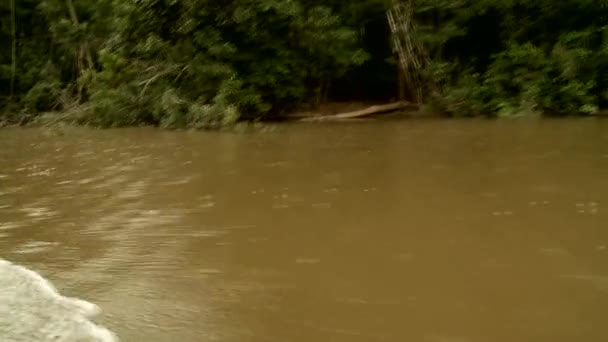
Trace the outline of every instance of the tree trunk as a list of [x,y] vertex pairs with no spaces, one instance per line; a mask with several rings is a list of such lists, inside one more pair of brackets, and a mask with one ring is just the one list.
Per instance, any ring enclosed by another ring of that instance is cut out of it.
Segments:
[[[88,44],[86,41],[81,44],[80,50],[81,48],[81,54],[85,59],[87,63],[87,67],[89,68],[93,68],[94,64],[93,63],[92,56],[89,49]],[[75,8],[73,4],[72,0],[66,0],[66,4],[68,8],[70,15],[70,17],[74,25],[78,28],[79,26],[79,22]]]
[[322,104],[326,104],[328,101],[329,93],[331,86],[331,79],[327,79],[325,83],[325,84],[321,101]]
[[381,105],[377,105],[373,106],[363,109],[355,111],[342,113],[331,115],[324,115],[312,117],[301,119],[301,121],[315,121],[336,120],[340,120],[353,119],[365,117],[373,115],[378,114],[414,107],[411,103],[404,101],[399,102]]
[[16,11],[15,0],[11,0],[10,4],[11,16],[11,31],[12,41],[11,62],[11,66],[10,89],[10,99],[12,100],[14,93],[14,89],[16,74],[16,49],[17,45],[16,32]]
[[407,88],[405,76],[403,71],[401,67],[398,67],[398,95],[399,100],[401,101],[405,100],[406,96]]
[[328,95],[329,90],[331,81],[327,78],[322,77],[318,82],[318,86],[316,90],[316,94],[315,105],[316,108],[320,108],[320,106],[326,103],[327,103]]
[[416,0],[393,0],[391,8],[387,12],[387,18],[391,29],[393,41],[394,49],[398,56],[399,63],[398,64],[408,90],[412,93],[412,97],[418,104],[422,103],[426,88],[433,94],[438,92],[438,88],[433,79],[425,79],[423,75],[423,70],[429,66],[430,60],[426,51],[418,39],[416,32],[416,27],[414,19]]
[[[80,46],[76,54],[76,62],[78,73],[78,77],[82,76],[87,69],[92,69],[94,66],[92,55],[89,48],[88,43],[85,41],[81,42]],[[76,10],[73,4],[72,0],[66,0],[66,4],[68,8],[70,17],[73,24],[79,30],[79,22]],[[80,82],[78,82],[78,88],[76,100],[79,104],[82,98],[82,94],[84,89],[84,85]]]

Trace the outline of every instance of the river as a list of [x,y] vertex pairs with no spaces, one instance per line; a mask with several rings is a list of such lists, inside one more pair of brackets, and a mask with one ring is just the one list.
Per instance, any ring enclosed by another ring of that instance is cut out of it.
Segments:
[[[90,301],[103,311],[94,321],[112,331],[123,341],[252,341],[334,342],[415,341],[441,342],[608,341],[608,171],[608,120],[546,120],[542,121],[418,120],[286,125],[266,133],[216,133],[176,132],[142,128],[108,130],[72,129],[0,129],[0,257],[33,270],[52,283],[62,295]],[[7,332],[1,341],[21,341]],[[33,301],[23,297],[22,302],[31,306]]]

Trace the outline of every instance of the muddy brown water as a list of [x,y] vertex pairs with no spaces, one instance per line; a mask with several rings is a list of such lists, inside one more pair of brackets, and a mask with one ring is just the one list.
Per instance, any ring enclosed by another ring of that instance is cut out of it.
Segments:
[[54,283],[62,293],[91,301],[103,308],[102,322],[124,341],[346,341],[506,342],[511,341],[608,341],[608,120],[512,121],[415,121],[340,123],[281,126],[274,132],[248,134],[171,132],[144,128],[99,131],[83,129],[66,130],[12,129],[0,130],[0,257],[30,267]]

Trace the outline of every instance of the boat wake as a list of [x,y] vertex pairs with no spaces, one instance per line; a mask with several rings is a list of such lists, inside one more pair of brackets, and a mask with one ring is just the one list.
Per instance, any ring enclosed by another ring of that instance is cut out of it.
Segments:
[[52,284],[37,273],[22,266],[16,265],[0,258],[0,341],[7,342],[44,342],[48,341],[59,342],[118,342],[118,338],[112,332],[94,323],[91,319],[99,314],[100,310],[98,306],[83,300],[63,296],[54,288]]

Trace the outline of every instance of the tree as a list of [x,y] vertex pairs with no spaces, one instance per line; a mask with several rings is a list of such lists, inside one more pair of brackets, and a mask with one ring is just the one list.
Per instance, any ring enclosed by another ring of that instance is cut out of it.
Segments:
[[[528,113],[589,115],[608,105],[608,57],[607,8],[598,0],[535,1],[511,0],[399,0],[397,8],[411,4],[400,26],[398,11],[392,11],[393,35],[386,14],[394,4],[393,0],[230,0],[221,2],[206,0],[89,0],[12,0],[0,4],[0,40],[12,43],[10,48],[0,50],[0,104],[5,107],[0,121],[26,122],[47,111],[62,112],[61,118],[73,122],[103,126],[146,124],[174,127],[219,128],[243,120],[272,119],[303,106],[315,106],[327,101],[388,100],[398,95],[399,73],[410,83],[400,94],[432,106],[449,115],[477,115],[498,116]],[[401,60],[392,49],[401,47]]]

